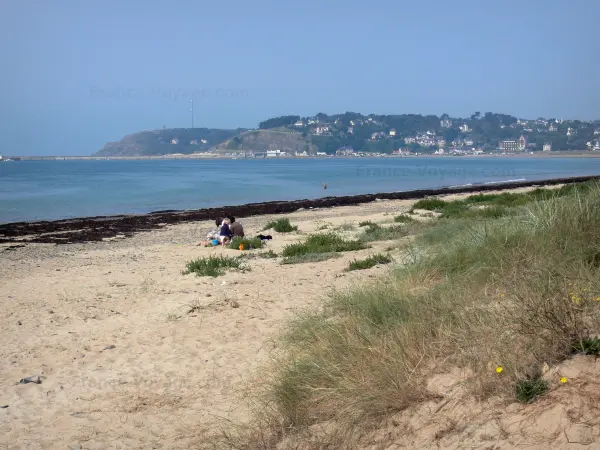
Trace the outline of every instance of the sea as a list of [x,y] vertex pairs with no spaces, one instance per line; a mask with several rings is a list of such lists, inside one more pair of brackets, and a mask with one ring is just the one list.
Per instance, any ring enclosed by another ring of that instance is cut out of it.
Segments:
[[167,210],[183,210],[280,200],[313,199],[323,197],[393,192],[427,188],[434,188],[593,175],[600,175],[600,158],[452,157],[412,157],[404,158],[231,159],[197,160],[72,160],[18,161],[0,162],[0,223],[48,220],[107,215],[136,214]]

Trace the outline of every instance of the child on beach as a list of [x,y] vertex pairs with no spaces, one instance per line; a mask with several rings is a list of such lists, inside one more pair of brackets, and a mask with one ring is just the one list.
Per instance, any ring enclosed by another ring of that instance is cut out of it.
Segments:
[[219,236],[219,240],[223,246],[229,243],[233,235],[229,225],[231,224],[231,222],[229,218],[224,218],[221,227]]

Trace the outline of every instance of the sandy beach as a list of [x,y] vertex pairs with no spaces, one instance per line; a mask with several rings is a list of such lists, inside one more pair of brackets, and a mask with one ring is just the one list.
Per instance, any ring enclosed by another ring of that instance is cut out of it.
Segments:
[[[3,300],[0,382],[0,406],[9,406],[0,410],[0,444],[7,449],[193,448],[204,431],[213,431],[228,421],[245,421],[249,416],[241,397],[247,383],[260,383],[256,369],[267,360],[275,345],[272,339],[294,312],[319,304],[329,291],[378,277],[389,270],[385,265],[353,272],[343,271],[351,260],[388,250],[391,242],[374,242],[371,249],[345,253],[338,258],[316,263],[281,265],[278,259],[248,258],[249,272],[231,272],[216,278],[181,274],[189,260],[214,254],[239,255],[239,250],[197,246],[214,224],[210,221],[172,225],[124,239],[112,238],[103,242],[67,245],[31,244],[16,249],[7,244],[0,245],[0,296]],[[299,233],[266,232],[274,237],[266,247],[278,253],[288,243],[299,241],[307,234],[326,228],[352,237],[359,221],[391,222],[394,216],[406,211],[415,200],[393,200],[327,209],[306,210],[284,215],[299,227]],[[257,235],[268,221],[282,216],[258,216],[240,220],[249,236]],[[21,378],[40,375],[42,384],[19,384]],[[401,261],[401,249],[391,253]]]

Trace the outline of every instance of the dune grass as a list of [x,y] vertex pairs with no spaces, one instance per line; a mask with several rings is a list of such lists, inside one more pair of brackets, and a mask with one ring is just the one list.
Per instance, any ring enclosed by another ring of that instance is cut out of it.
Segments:
[[225,270],[228,269],[246,271],[250,270],[249,266],[244,265],[240,259],[226,256],[218,256],[212,255],[208,257],[201,258],[191,261],[187,264],[186,269],[183,273],[186,274],[194,273],[198,276],[206,276],[217,277],[225,274]]
[[298,230],[298,227],[291,224],[288,218],[281,218],[274,221],[269,222],[263,229],[263,231],[270,229],[272,229],[277,232],[284,233],[296,231]]
[[358,226],[360,227],[364,227],[373,225],[377,225],[375,223],[369,220],[365,221],[363,221],[359,222]]
[[317,254],[324,255],[329,255],[341,252],[361,250],[367,248],[366,244],[358,240],[346,240],[334,233],[323,233],[308,236],[303,242],[286,245],[283,249],[282,254],[284,258],[284,263],[295,263],[313,261],[314,263]]
[[349,265],[346,271],[362,270],[371,268],[377,265],[386,264],[392,262],[392,258],[388,255],[384,254],[374,254],[364,259],[360,260],[355,259],[349,263]]
[[382,241],[399,239],[416,233],[430,226],[428,223],[412,220],[399,224],[387,225],[383,226],[372,222],[367,223],[363,226],[363,230],[359,237],[360,241],[367,242]]
[[394,217],[394,221],[398,223],[410,223],[415,221],[415,219],[405,214],[401,214],[399,215]]
[[460,217],[471,218],[495,218],[514,213],[511,208],[528,205],[532,202],[559,198],[576,192],[583,193],[589,191],[592,183],[583,183],[576,186],[572,185],[566,185],[556,189],[546,189],[538,188],[529,192],[520,193],[506,192],[491,194],[478,194],[470,196],[462,200],[446,201],[440,198],[427,198],[416,202],[413,206],[411,211],[422,209],[441,213],[441,218],[456,218]]
[[[265,373],[269,375],[257,398],[254,427],[244,435],[251,448],[262,448],[258,441],[271,445],[283,435],[306,430],[313,424],[335,421],[335,428],[349,433],[360,423],[360,429],[380,422],[382,417],[433,396],[427,389],[427,380],[436,373],[444,373],[453,368],[465,369],[470,375],[464,387],[477,398],[501,395],[529,403],[548,388],[538,376],[542,363],[560,361],[582,347],[596,349],[591,332],[600,329],[600,185],[588,184],[555,192],[536,193],[528,202],[504,196],[470,201],[512,208],[510,218],[503,215],[483,221],[476,217],[460,217],[440,221],[437,226],[426,229],[411,251],[413,261],[394,270],[384,279],[333,294],[322,309],[303,313],[292,322],[280,342],[282,351]],[[313,237],[314,243],[288,248],[288,256],[308,254],[322,237]],[[429,200],[427,207],[446,208]]]

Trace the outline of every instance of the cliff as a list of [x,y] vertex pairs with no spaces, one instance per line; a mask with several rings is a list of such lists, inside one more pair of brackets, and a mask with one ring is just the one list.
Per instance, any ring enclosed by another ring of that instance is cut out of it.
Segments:
[[290,153],[301,152],[305,150],[309,152],[308,140],[300,133],[288,130],[283,131],[271,130],[254,130],[244,132],[216,146],[216,150],[223,152],[242,151],[257,151],[262,152],[268,150],[279,150]]

